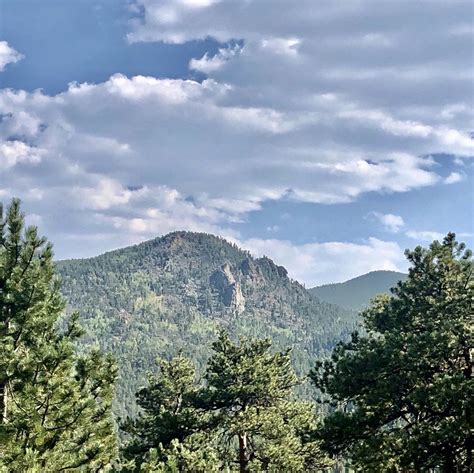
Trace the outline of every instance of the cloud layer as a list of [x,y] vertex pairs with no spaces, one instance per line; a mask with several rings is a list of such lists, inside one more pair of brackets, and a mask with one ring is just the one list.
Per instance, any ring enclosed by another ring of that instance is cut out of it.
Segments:
[[[471,31],[466,19],[467,3],[365,2],[262,1],[168,0],[161,2],[139,0],[134,3],[135,16],[128,37],[129,41],[162,41],[176,43],[211,37],[224,43],[216,55],[191,58],[190,73],[205,74],[205,81],[114,75],[102,83],[71,84],[61,93],[52,97],[40,92],[0,90],[0,196],[21,195],[35,215],[47,208],[44,224],[66,240],[97,239],[93,252],[130,243],[180,228],[217,233],[236,239],[257,253],[271,248],[271,257],[289,266],[293,276],[312,284],[321,282],[330,260],[340,268],[326,280],[340,280],[371,269],[400,269],[400,248],[394,243],[371,239],[356,243],[317,243],[297,246],[287,241],[242,239],[235,227],[266,202],[284,199],[323,204],[352,202],[367,192],[396,193],[446,183],[455,184],[463,178],[458,170],[442,177],[431,155],[443,153],[460,164],[474,154],[469,60]],[[395,233],[403,226],[403,218],[388,213],[375,215],[387,229]],[[0,69],[21,57],[6,42],[0,42]],[[339,255],[365,254],[358,266]],[[69,231],[60,230],[65,217]]]

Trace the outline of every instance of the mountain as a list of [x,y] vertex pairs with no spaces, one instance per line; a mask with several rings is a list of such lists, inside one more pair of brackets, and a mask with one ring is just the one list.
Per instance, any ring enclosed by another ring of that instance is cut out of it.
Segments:
[[327,355],[337,341],[348,336],[356,324],[356,314],[339,306],[318,300],[299,283],[290,279],[285,268],[265,257],[256,259],[236,246],[216,236],[200,233],[176,232],[138,245],[110,252],[94,258],[58,262],[58,269],[63,281],[63,293],[69,303],[69,310],[78,310],[86,332],[80,350],[94,345],[116,355],[120,372],[115,410],[119,416],[135,413],[134,394],[139,386],[143,384],[146,372],[155,369],[155,361],[158,356],[169,357],[181,351],[194,360],[200,369],[205,365],[208,354],[208,343],[215,339],[219,328],[224,328],[234,335],[267,336],[272,338],[277,348],[293,347],[292,359],[299,374],[306,374],[318,355]]
[[406,279],[407,275],[403,273],[391,271],[373,271],[342,283],[330,284],[320,286],[309,289],[309,292],[323,301],[340,305],[345,308],[358,311],[365,308],[373,297],[381,293],[389,293],[391,288],[397,285],[397,282]]

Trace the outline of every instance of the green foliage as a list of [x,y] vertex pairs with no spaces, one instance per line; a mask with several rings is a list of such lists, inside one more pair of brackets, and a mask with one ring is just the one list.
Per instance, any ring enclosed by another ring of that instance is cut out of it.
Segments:
[[116,454],[116,443],[111,416],[112,386],[116,371],[113,361],[95,351],[80,357],[75,357],[73,343],[81,333],[75,314],[70,318],[63,331],[58,331],[56,324],[65,306],[55,274],[51,245],[38,236],[36,227],[24,228],[24,220],[19,201],[14,199],[4,218],[0,209],[0,462],[0,471],[56,472],[61,470],[87,467],[88,471],[99,471],[107,469]]
[[420,247],[405,254],[412,265],[407,280],[398,284],[391,296],[380,296],[364,314],[367,336],[353,335],[350,342],[341,344],[334,350],[331,361],[319,362],[312,375],[316,385],[331,397],[331,401],[339,408],[325,422],[320,434],[328,451],[347,455],[365,471],[425,471],[430,468],[440,468],[445,472],[468,471],[472,468],[473,428],[472,412],[474,395],[472,369],[474,280],[471,252],[455,241],[455,234],[448,234],[442,243],[434,242],[427,250]]
[[197,383],[191,362],[180,356],[169,362],[161,362],[158,376],[150,378],[149,386],[139,391],[138,402],[145,412],[134,421],[129,420],[123,427],[132,438],[124,450],[125,458],[134,459],[137,471],[148,468],[152,471],[188,471],[293,472],[314,471],[327,464],[317,442],[311,438],[318,424],[313,404],[294,400],[293,392],[298,380],[291,366],[290,351],[271,353],[271,341],[241,338],[239,344],[234,344],[226,333],[222,333],[212,347],[212,352],[204,377],[204,384]]
[[198,392],[195,369],[190,360],[180,355],[170,361],[159,360],[159,372],[156,376],[149,375],[147,387],[140,389],[137,394],[137,403],[142,409],[140,413],[135,419],[129,418],[122,426],[122,430],[126,432],[131,439],[124,450],[124,457],[129,458],[134,458],[140,463],[147,457],[150,449],[161,445],[161,448],[168,448],[175,439],[179,444],[192,434],[198,431],[203,422],[200,410],[194,406],[196,396]]
[[224,462],[219,459],[217,450],[209,443],[209,436],[203,433],[197,433],[189,436],[183,442],[179,442],[177,439],[173,440],[167,448],[160,447],[150,449],[136,471],[160,473],[218,473],[231,471],[227,467]]
[[80,342],[79,350],[95,345],[116,356],[119,367],[119,378],[114,411],[120,418],[138,414],[134,393],[146,382],[146,372],[152,369],[157,358],[174,356],[181,352],[195,363],[198,373],[203,373],[210,353],[209,345],[215,338],[220,327],[226,329],[232,336],[269,337],[278,349],[293,348],[292,361],[299,376],[309,372],[314,357],[327,354],[341,338],[347,338],[354,328],[357,318],[356,314],[334,305],[317,301],[298,283],[289,279],[284,268],[276,265],[268,258],[253,259],[249,254],[220,238],[206,234],[183,232],[177,232],[91,259],[64,261],[57,264],[63,280],[63,294],[69,302],[71,310],[77,309],[80,313],[81,321],[87,332]]
[[322,456],[317,443],[309,440],[309,434],[316,426],[316,417],[313,404],[293,400],[292,395],[298,380],[291,366],[290,351],[272,353],[270,339],[261,340],[241,338],[239,344],[234,344],[226,333],[221,333],[217,341],[212,344],[213,353],[209,361],[205,376],[207,383],[203,393],[204,405],[212,411],[216,412],[214,419],[222,433],[221,445],[226,447],[228,459],[232,463],[238,463],[241,472],[266,470],[284,472],[311,471],[321,464]]

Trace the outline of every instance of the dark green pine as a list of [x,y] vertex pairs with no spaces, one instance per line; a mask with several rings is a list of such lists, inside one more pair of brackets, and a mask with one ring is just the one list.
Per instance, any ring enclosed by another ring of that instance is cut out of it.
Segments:
[[203,381],[197,382],[193,363],[181,356],[168,361],[159,361],[160,370],[157,375],[149,377],[148,386],[138,391],[137,398],[143,412],[135,421],[129,420],[122,427],[131,438],[124,449],[125,465],[128,470],[175,471],[204,472],[237,471],[243,472],[258,471],[302,472],[317,471],[328,463],[317,442],[311,437],[318,424],[313,403],[294,400],[293,391],[299,382],[291,366],[290,351],[273,352],[270,340],[241,338],[238,343],[233,342],[227,333],[222,332],[211,348],[211,354]]
[[0,465],[2,471],[30,471],[53,472],[84,467],[88,471],[101,471],[109,468],[116,455],[116,442],[111,413],[111,403],[116,369],[112,360],[94,351],[79,357],[74,354],[73,343],[82,332],[77,324],[77,315],[72,316],[61,332],[58,325],[66,305],[60,293],[60,284],[55,275],[52,247],[44,238],[38,236],[36,227],[25,227],[19,201],[13,200],[5,215],[0,215]]
[[364,314],[366,335],[353,334],[351,342],[341,344],[334,350],[331,361],[319,362],[312,375],[316,385],[324,391],[338,408],[325,422],[320,434],[326,449],[335,454],[343,454],[350,458],[365,471],[425,471],[436,468],[444,472],[466,472],[472,469],[473,427],[472,413],[474,394],[472,348],[474,344],[473,328],[474,270],[471,252],[456,241],[454,234],[448,234],[442,243],[434,241],[427,250],[421,247],[405,252],[411,265],[408,278],[394,289],[392,296],[384,295],[376,299]]

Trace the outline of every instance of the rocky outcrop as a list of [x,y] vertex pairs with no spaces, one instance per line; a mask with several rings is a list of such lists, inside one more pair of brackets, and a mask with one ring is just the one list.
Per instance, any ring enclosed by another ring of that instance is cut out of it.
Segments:
[[254,263],[248,258],[246,258],[241,262],[240,266],[240,270],[244,276],[251,276],[255,271],[256,267]]
[[245,300],[242,294],[241,286],[232,273],[232,269],[229,263],[225,263],[221,268],[215,271],[212,274],[210,278],[210,283],[214,290],[218,292],[221,302],[227,307],[233,310],[238,314],[242,313],[245,309]]

